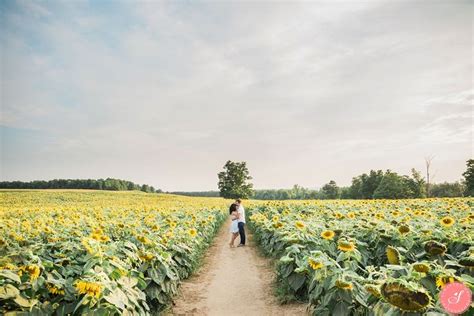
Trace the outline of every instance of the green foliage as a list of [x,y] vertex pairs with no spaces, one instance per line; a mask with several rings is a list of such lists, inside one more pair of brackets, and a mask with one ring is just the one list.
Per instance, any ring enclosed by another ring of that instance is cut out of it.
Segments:
[[432,197],[462,197],[465,191],[465,187],[462,183],[458,182],[451,183],[445,182],[444,183],[434,184],[430,185],[430,192]]
[[193,191],[189,192],[183,191],[175,191],[171,192],[165,192],[171,194],[187,196],[198,197],[219,197],[219,191]]
[[467,169],[463,174],[465,181],[466,188],[465,189],[465,195],[468,196],[474,196],[474,159],[469,159],[466,164],[467,165]]
[[369,174],[363,174],[353,178],[351,188],[342,191],[341,196],[343,198],[362,199],[386,198],[384,199],[408,198],[422,198],[426,196],[425,187],[425,181],[419,172],[412,168],[412,177],[399,175],[395,172],[388,170],[384,173],[380,170],[371,170]]
[[[472,230],[472,224],[467,219],[471,210],[472,198],[456,199],[414,199],[359,201],[268,202],[264,204],[255,204],[247,208],[249,216],[248,226],[252,229],[254,239],[266,255],[276,259],[277,292],[281,300],[287,302],[293,300],[308,302],[311,315],[410,315],[414,316],[429,315],[444,315],[443,308],[435,301],[445,283],[458,281],[474,289],[474,279],[472,275],[474,243],[468,231]],[[451,215],[454,225],[447,226],[440,220]],[[390,175],[392,181],[403,182],[405,177]],[[342,246],[352,243],[352,248]]]
[[38,180],[29,182],[15,181],[6,181],[0,182],[0,188],[3,189],[80,189],[103,190],[115,191],[140,190],[148,193],[161,192],[161,190],[155,190],[154,187],[145,184],[141,186],[130,181],[118,179],[108,178],[104,179],[56,179],[48,181]]
[[241,198],[246,199],[252,196],[253,192],[252,189],[254,184],[247,182],[253,178],[249,174],[249,172],[245,162],[237,162],[227,161],[224,167],[225,171],[218,173],[218,187],[220,191],[220,196],[227,198]]
[[369,175],[365,174],[365,173],[359,176],[353,178],[351,188],[350,186],[348,197],[356,199],[372,199],[375,191],[380,184],[384,175],[382,170],[374,171],[376,170],[371,170]]
[[275,189],[255,190],[253,197],[254,199],[273,200],[285,200],[294,199],[298,200],[309,199],[322,199],[323,197],[322,193],[318,190],[311,190],[295,184],[291,189]]
[[340,190],[335,181],[333,180],[331,180],[331,181],[323,186],[322,191],[323,194],[326,199],[336,199],[340,197]]
[[386,171],[379,185],[375,191],[373,198],[378,199],[399,199],[414,198],[421,197],[422,190],[418,181],[407,176],[399,176],[396,172],[392,172],[389,170]]

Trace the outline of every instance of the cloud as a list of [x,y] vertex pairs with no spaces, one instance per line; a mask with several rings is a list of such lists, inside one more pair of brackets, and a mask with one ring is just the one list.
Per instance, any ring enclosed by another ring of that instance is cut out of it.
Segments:
[[[2,113],[0,123],[7,128],[33,130],[45,137],[32,140],[25,133],[6,133],[9,143],[28,144],[21,147],[10,146],[8,157],[19,156],[16,160],[2,157],[3,179],[22,179],[64,177],[121,177],[167,189],[214,189],[216,184],[216,175],[227,159],[248,161],[257,187],[287,187],[297,183],[314,188],[332,179],[347,185],[353,176],[370,168],[393,169],[403,173],[422,165],[424,155],[436,154],[440,164],[439,181],[459,179],[465,160],[472,156],[472,52],[471,3],[461,1],[433,3],[383,2],[240,2],[140,2],[75,2],[15,2],[0,11],[2,23]],[[30,155],[23,155],[28,148],[32,148]]]

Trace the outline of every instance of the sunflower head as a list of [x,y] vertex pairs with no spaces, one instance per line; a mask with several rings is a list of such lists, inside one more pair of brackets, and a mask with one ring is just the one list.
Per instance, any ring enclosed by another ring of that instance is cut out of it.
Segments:
[[398,227],[398,231],[402,234],[406,234],[411,231],[410,230],[410,229],[408,225],[401,225]]
[[317,270],[322,268],[324,265],[323,263],[312,258],[309,258],[308,261],[308,263],[313,270]]
[[430,266],[428,264],[424,263],[416,262],[418,263],[414,263],[412,266],[415,271],[422,273],[428,273],[430,270]]
[[470,256],[471,257],[467,257],[461,258],[458,263],[465,267],[470,268],[474,268],[474,257]]
[[339,240],[338,243],[338,249],[345,252],[354,251],[355,249],[355,245],[353,242],[345,240]]
[[301,229],[305,228],[306,225],[305,224],[303,221],[296,221],[295,223],[295,227],[299,229]]
[[440,288],[443,288],[446,284],[451,283],[458,281],[458,280],[456,277],[447,275],[441,275],[436,278],[436,286]]
[[335,234],[335,232],[331,230],[326,230],[321,233],[321,237],[327,240],[332,240],[334,238]]
[[378,298],[380,298],[381,297],[380,288],[379,286],[372,284],[366,284],[364,287],[367,292]]
[[346,281],[341,279],[338,279],[335,284],[338,288],[349,291],[352,291],[353,287],[352,283]]
[[197,230],[194,228],[192,228],[188,230],[188,232],[189,236],[194,237],[198,236],[197,235]]
[[34,265],[28,265],[21,268],[20,269],[20,270],[28,272],[30,275],[30,279],[31,281],[36,280],[39,276],[41,272],[41,270],[39,266],[32,264]]
[[444,227],[448,228],[452,226],[455,222],[454,218],[453,218],[449,216],[445,216],[440,220],[440,224]]
[[141,259],[144,261],[149,261],[153,260],[154,256],[153,254],[149,253],[142,253],[144,254],[140,254],[139,257]]
[[429,306],[431,302],[431,298],[425,289],[415,284],[409,283],[403,283],[399,281],[395,280],[386,282],[381,286],[381,294],[387,302],[403,311],[417,312],[421,311],[425,309]]
[[386,255],[389,263],[395,265],[399,265],[401,261],[401,257],[399,251],[395,248],[391,246],[388,246],[386,249]]
[[98,298],[100,295],[102,291],[102,285],[98,283],[79,280],[75,283],[75,287],[79,294],[85,294],[88,296],[94,297]]
[[447,247],[443,244],[433,240],[425,243],[424,247],[425,251],[431,255],[444,255],[445,251],[446,253]]

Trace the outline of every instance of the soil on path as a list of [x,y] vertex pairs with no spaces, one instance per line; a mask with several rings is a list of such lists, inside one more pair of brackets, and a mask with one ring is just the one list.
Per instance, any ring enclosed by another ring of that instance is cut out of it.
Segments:
[[[274,273],[270,261],[266,259],[257,253],[250,233],[247,228],[247,246],[243,247],[230,248],[228,244],[230,238],[229,223],[224,224],[206,255],[203,265],[195,275],[182,283],[180,293],[175,300],[175,304],[170,311],[172,315],[270,315],[307,315],[305,304],[294,304],[280,305],[273,294]],[[236,244],[240,240],[237,237]]]

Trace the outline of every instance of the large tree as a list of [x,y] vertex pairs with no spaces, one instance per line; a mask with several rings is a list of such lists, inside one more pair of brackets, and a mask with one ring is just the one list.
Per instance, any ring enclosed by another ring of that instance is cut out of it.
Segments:
[[466,164],[467,164],[467,169],[463,174],[463,175],[465,179],[465,195],[468,196],[474,196],[474,159],[469,159]]
[[253,193],[253,183],[247,182],[253,178],[249,175],[249,171],[246,165],[246,162],[237,162],[227,161],[224,167],[224,171],[218,173],[218,187],[220,191],[220,196],[226,198],[241,198],[245,199],[251,197]]
[[329,199],[338,199],[340,196],[340,190],[335,181],[333,180],[326,184],[322,187],[322,192],[324,196],[324,198]]

